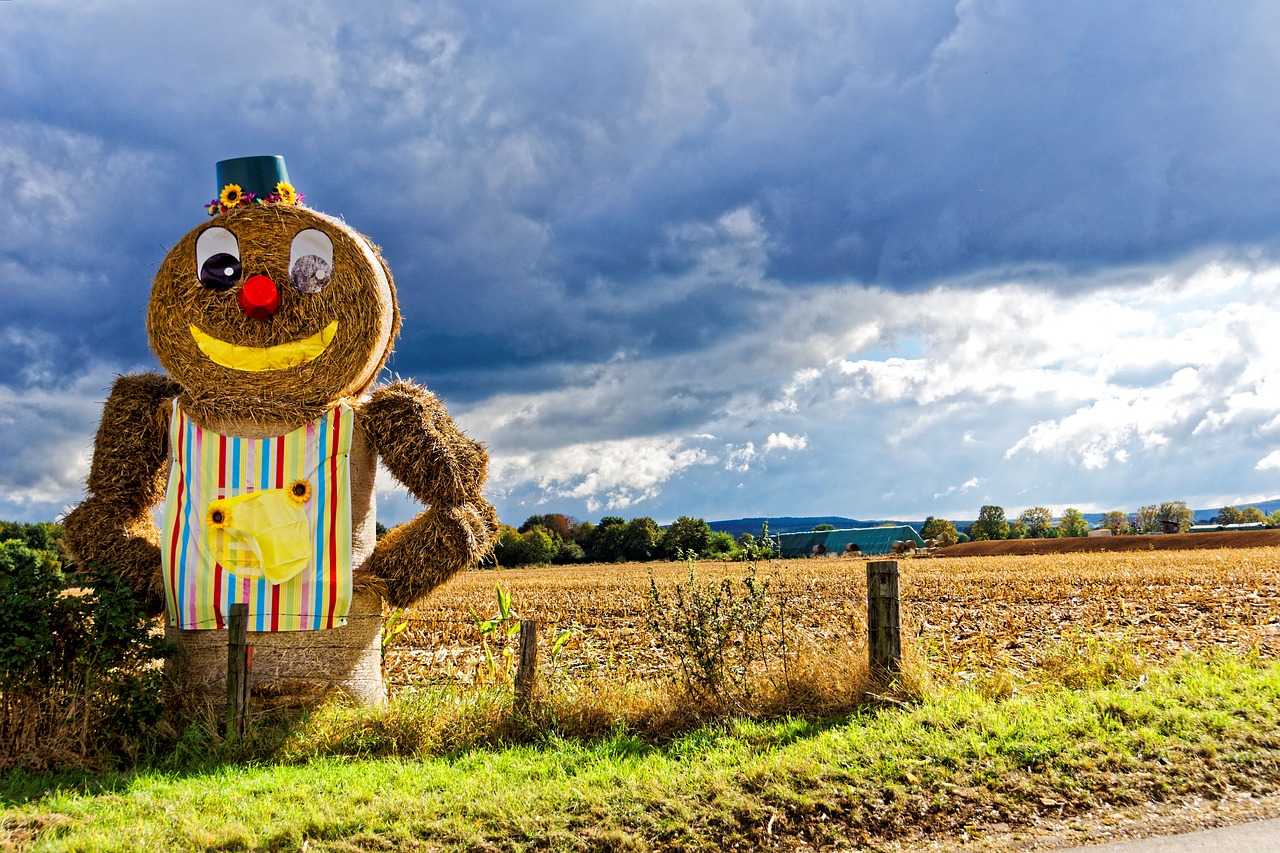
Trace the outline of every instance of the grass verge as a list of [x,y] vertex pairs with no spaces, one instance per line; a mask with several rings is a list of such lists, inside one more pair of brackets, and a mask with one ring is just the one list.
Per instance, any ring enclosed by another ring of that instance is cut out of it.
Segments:
[[[945,834],[996,823],[1023,824],[1039,813],[1060,817],[1110,803],[1220,796],[1229,791],[1273,791],[1280,787],[1280,662],[1220,654],[1179,659],[1159,668],[1132,668],[1076,689],[1048,681],[1016,691],[954,681],[935,683],[919,702],[882,706],[824,720],[730,720],[655,739],[621,725],[592,740],[544,733],[526,745],[478,745],[482,739],[458,737],[452,752],[414,755],[422,744],[379,740],[398,727],[369,723],[369,711],[307,722],[331,732],[345,725],[352,740],[316,750],[317,738],[296,733],[272,745],[275,760],[233,765],[202,758],[199,734],[164,768],[117,774],[8,775],[0,786],[4,809],[0,842],[8,849],[57,850],[386,850],[679,850],[857,846],[887,839]],[[432,712],[392,706],[382,718],[402,714],[402,730],[412,733]],[[448,737],[433,742],[449,749]]]

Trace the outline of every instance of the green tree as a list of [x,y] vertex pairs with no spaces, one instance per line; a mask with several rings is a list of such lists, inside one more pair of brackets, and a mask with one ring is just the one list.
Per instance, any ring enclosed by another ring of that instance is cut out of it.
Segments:
[[602,518],[599,524],[592,532],[590,542],[585,550],[590,560],[597,562],[617,562],[623,558],[623,547],[622,540],[626,527],[627,522],[620,517],[612,516],[607,516]]
[[657,556],[662,531],[651,517],[637,517],[628,522],[623,530],[621,544],[623,556],[628,560],[637,561],[649,561]]
[[0,542],[18,539],[31,549],[42,551],[48,551],[61,554],[60,546],[63,540],[63,530],[60,525],[47,522],[28,523],[0,521]]
[[1018,521],[1025,525],[1027,538],[1052,538],[1053,532],[1054,516],[1050,510],[1041,506],[1036,506],[1023,511],[1018,517]]
[[1008,538],[1010,530],[1003,507],[992,505],[983,505],[980,510],[979,516],[972,526],[969,534],[974,541],[996,540]]
[[738,546],[730,533],[723,531],[713,531],[706,552],[707,556],[715,557],[721,559],[733,559],[738,553]]
[[1105,512],[1102,519],[1102,526],[1110,529],[1114,535],[1122,535],[1130,532],[1130,526],[1128,514],[1122,511],[1116,510]]
[[536,526],[523,533],[505,524],[501,529],[494,550],[494,556],[499,566],[511,567],[525,565],[540,565],[552,562],[560,550],[560,542],[543,528]]
[[831,531],[836,529],[834,524],[824,522],[816,525],[812,528],[812,532],[816,532]]
[[572,540],[560,541],[557,552],[552,561],[557,564],[567,564],[583,562],[586,558],[584,549],[576,541]]
[[522,536],[515,528],[508,525],[502,525],[494,546],[494,558],[499,566],[511,567],[524,564],[524,548]]
[[663,552],[670,557],[677,557],[677,551],[687,554],[691,553],[700,555],[705,553],[711,541],[711,529],[704,519],[681,516],[666,529],[663,535],[661,544]]
[[947,520],[928,516],[921,528],[920,533],[921,537],[927,540],[931,539],[935,541],[938,546],[943,547],[954,544],[958,541],[958,532],[953,523]]
[[574,542],[584,550],[588,554],[595,534],[596,526],[588,521],[582,521],[575,525],[572,530],[572,538]]
[[1084,537],[1088,536],[1089,525],[1083,514],[1077,508],[1067,508],[1063,513],[1059,521],[1059,527],[1060,535],[1064,537]]
[[1159,509],[1158,514],[1162,529],[1166,523],[1178,532],[1186,532],[1190,527],[1193,521],[1193,514],[1184,501],[1163,502]]
[[1241,523],[1266,523],[1268,517],[1258,507],[1250,506],[1243,509],[1241,513]]
[[551,534],[561,540],[573,540],[573,527],[578,523],[575,519],[560,513],[536,515],[530,516],[518,529],[520,533],[525,533],[537,526],[541,526]]
[[1227,525],[1241,523],[1243,514],[1239,508],[1234,506],[1224,506],[1219,511],[1215,519],[1216,524]]
[[551,563],[559,550],[559,540],[541,526],[536,526],[521,535],[525,542],[525,563],[532,565],[542,565]]
[[1149,534],[1161,531],[1159,507],[1154,505],[1148,505],[1140,508],[1136,515],[1134,525],[1135,532],[1141,534]]

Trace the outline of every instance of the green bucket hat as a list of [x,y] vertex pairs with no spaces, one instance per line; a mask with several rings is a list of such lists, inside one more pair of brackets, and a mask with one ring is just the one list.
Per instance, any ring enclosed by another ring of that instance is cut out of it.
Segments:
[[277,155],[263,155],[222,160],[216,163],[217,196],[206,206],[209,215],[252,204],[300,204],[305,196],[296,193],[290,182],[283,156]]
[[279,155],[272,156],[253,156],[230,159],[217,162],[216,167],[217,192],[221,192],[229,183],[239,185],[244,193],[251,193],[260,198],[264,198],[272,193],[280,182],[289,183],[284,157]]

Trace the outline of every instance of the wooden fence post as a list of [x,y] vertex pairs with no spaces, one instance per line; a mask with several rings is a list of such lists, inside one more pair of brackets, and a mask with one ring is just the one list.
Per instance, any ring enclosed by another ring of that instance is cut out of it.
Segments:
[[249,668],[250,650],[247,641],[248,607],[246,603],[231,604],[228,616],[228,652],[226,722],[227,737],[243,737],[245,733],[249,698]]
[[880,679],[889,674],[900,672],[902,658],[898,564],[897,560],[883,560],[867,562],[867,612],[869,665],[873,679]]
[[519,662],[515,683],[516,712],[523,714],[527,712],[535,688],[537,673],[536,669],[537,659],[539,621],[532,619],[521,619],[520,624],[519,647]]

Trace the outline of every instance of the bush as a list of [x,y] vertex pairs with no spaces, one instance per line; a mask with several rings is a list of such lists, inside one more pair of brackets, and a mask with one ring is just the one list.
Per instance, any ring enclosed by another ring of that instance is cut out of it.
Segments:
[[768,597],[769,582],[756,582],[754,566],[748,567],[748,574],[737,584],[728,577],[718,581],[701,581],[695,573],[696,560],[690,559],[688,580],[672,584],[670,599],[660,591],[654,578],[650,578],[648,621],[660,645],[670,650],[679,663],[679,680],[690,696],[698,700],[736,705],[749,700],[751,689],[750,669],[767,658],[766,629],[772,607]]
[[0,770],[19,765],[37,769],[68,764],[93,765],[118,757],[135,755],[161,717],[161,671],[155,662],[169,653],[170,645],[154,634],[129,590],[114,573],[93,563],[69,580],[53,552],[30,548],[20,540],[0,542]]

